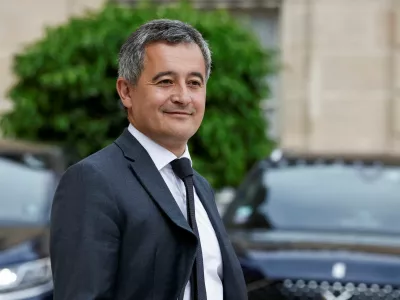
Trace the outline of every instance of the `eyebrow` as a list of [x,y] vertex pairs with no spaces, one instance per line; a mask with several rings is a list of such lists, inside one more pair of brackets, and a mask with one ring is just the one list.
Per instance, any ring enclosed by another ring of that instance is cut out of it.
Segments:
[[[172,71],[163,71],[165,72],[161,72],[157,73],[152,79],[152,82],[154,82],[161,78],[161,77],[169,75],[176,75],[176,73]],[[191,72],[190,75],[193,76],[198,77],[200,79],[202,83],[204,83],[204,79],[202,74],[199,72]]]
[[200,82],[204,83],[204,79],[202,74],[198,72],[191,72],[190,75],[193,76],[197,77],[202,81]]

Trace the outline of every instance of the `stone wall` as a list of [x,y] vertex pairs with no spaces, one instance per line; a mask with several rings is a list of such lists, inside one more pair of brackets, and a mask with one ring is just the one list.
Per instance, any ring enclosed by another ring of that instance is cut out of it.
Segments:
[[286,149],[305,151],[328,152],[400,153],[400,56],[399,52],[400,40],[400,0],[286,0],[282,5],[281,38],[281,45],[283,53],[281,120],[281,146]]
[[11,70],[12,60],[13,55],[22,50],[25,44],[41,37],[45,26],[58,24],[67,21],[70,16],[79,14],[83,12],[87,9],[94,9],[101,6],[103,0],[15,0],[13,1],[0,1],[0,98],[0,112],[11,109],[10,103],[6,98],[7,91],[14,80]]

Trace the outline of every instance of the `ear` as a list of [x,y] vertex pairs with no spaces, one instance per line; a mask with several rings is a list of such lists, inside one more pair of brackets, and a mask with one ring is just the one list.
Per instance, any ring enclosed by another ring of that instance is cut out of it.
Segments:
[[118,78],[116,84],[117,91],[121,100],[121,101],[125,108],[130,108],[132,105],[131,89],[133,89],[132,85],[125,79],[123,78]]

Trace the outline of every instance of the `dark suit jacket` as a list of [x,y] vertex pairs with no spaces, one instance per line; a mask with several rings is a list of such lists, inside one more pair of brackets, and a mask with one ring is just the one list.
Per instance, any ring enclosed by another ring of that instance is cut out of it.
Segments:
[[[184,288],[190,275],[191,267],[195,257],[197,239],[184,217],[164,181],[147,152],[126,129],[121,136],[112,144],[74,165],[67,170],[61,179],[54,198],[51,217],[51,242],[50,246],[51,260],[54,279],[54,300],[171,300],[182,299]],[[220,245],[223,263],[224,300],[247,300],[247,294],[242,271],[217,210],[212,189],[207,181],[195,172],[194,181],[196,190],[206,210],[214,228]]]

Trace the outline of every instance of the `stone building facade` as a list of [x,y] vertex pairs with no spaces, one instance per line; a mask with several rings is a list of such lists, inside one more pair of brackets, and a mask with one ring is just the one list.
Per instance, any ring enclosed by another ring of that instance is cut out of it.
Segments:
[[14,80],[12,72],[12,59],[14,54],[22,50],[25,44],[29,43],[39,38],[43,35],[45,27],[59,24],[67,21],[69,17],[80,14],[87,9],[94,9],[101,6],[103,0],[16,0],[14,1],[0,1],[0,112],[5,111],[12,108],[6,96],[8,89]]
[[281,43],[283,67],[279,117],[281,124],[280,141],[283,148],[318,152],[372,153],[385,154],[400,154],[400,0],[287,0],[282,4],[281,15]]
[[[269,134],[277,141],[283,149],[312,152],[373,153],[400,154],[400,0],[204,0],[195,0],[197,6],[203,9],[213,9],[217,7],[225,7],[243,21],[244,26],[250,26],[255,30],[264,46],[279,49],[282,69],[277,76],[269,79],[273,92],[272,99],[265,101],[264,110],[270,122]],[[41,36],[44,26],[64,22],[72,15],[81,13],[86,8],[96,8],[102,4],[102,0],[17,0],[0,2],[0,110],[12,109],[4,93],[13,80],[10,68],[13,54],[22,49],[23,45]],[[166,0],[157,2],[171,2]]]

